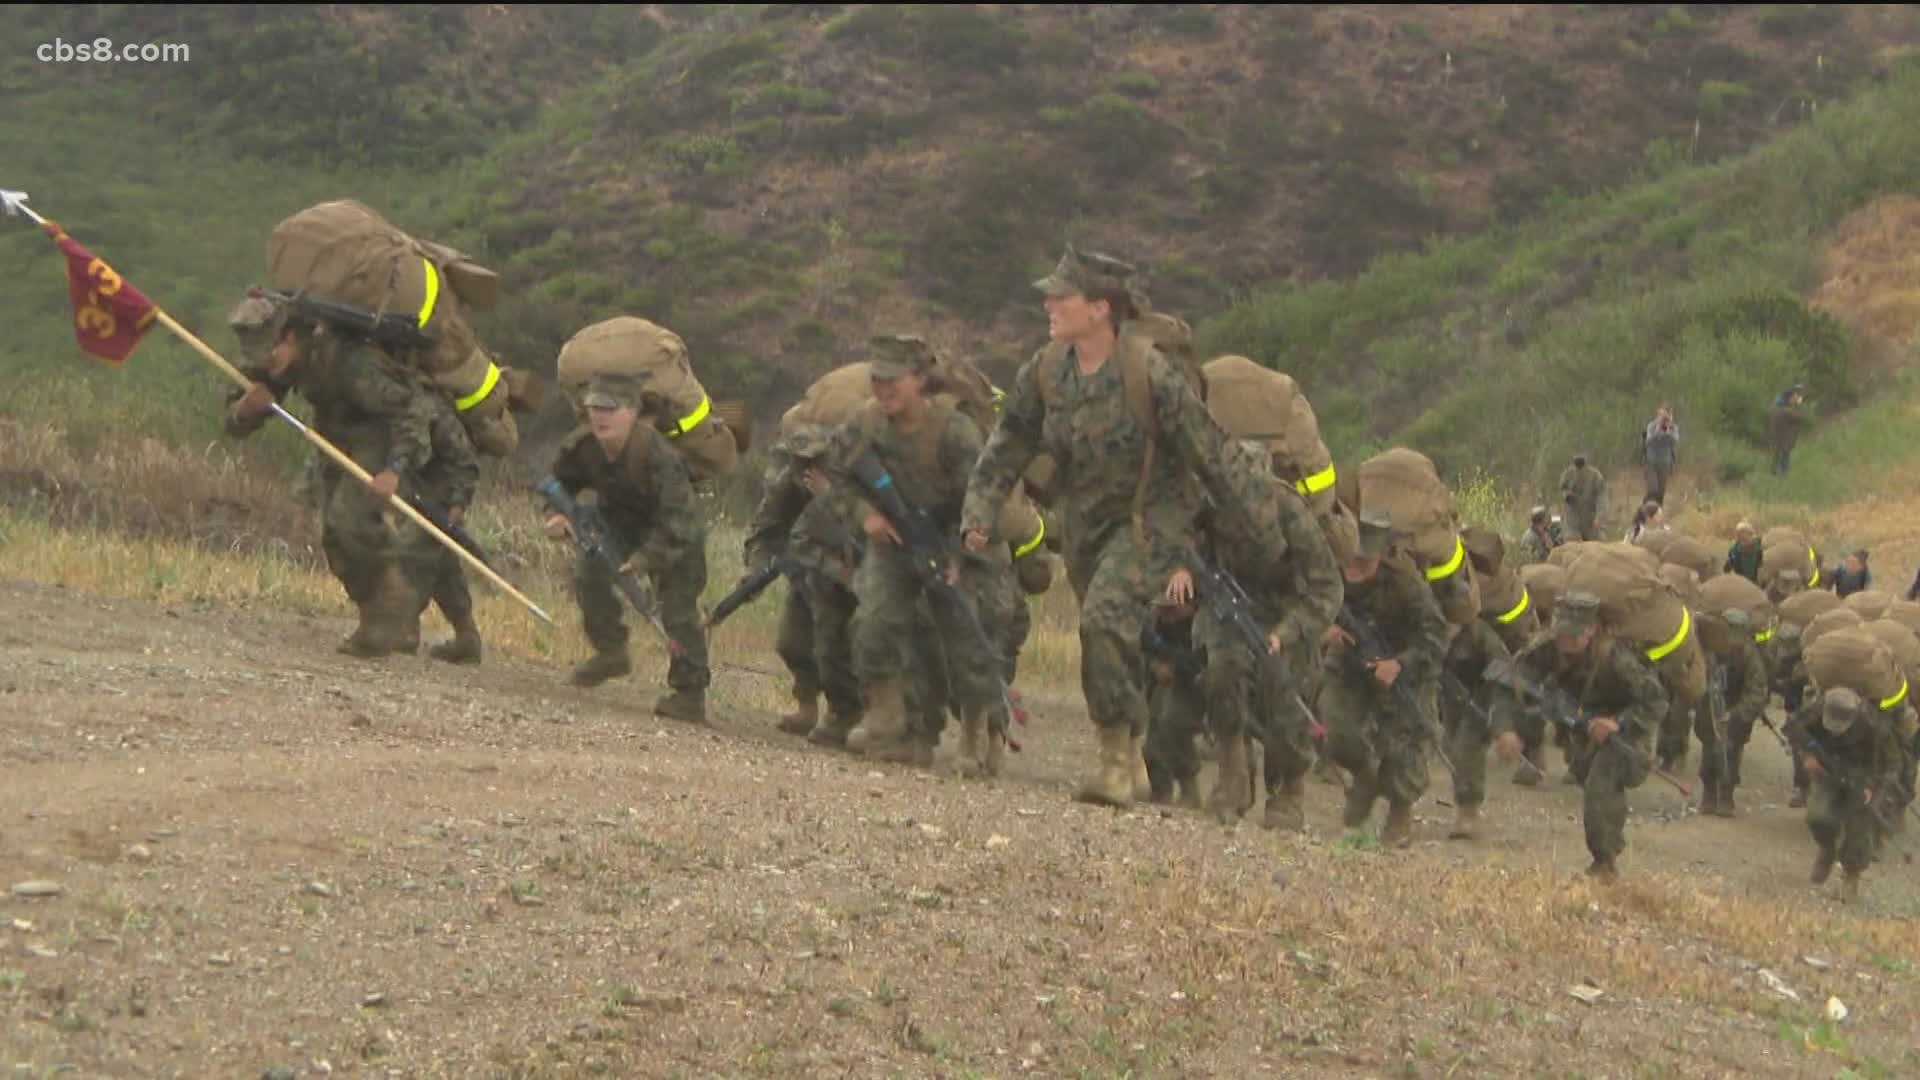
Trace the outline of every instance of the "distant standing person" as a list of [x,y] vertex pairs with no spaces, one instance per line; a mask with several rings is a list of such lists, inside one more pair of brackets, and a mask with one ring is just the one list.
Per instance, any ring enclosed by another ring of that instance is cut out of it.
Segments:
[[1773,452],[1773,473],[1783,475],[1789,471],[1791,455],[1806,420],[1804,384],[1796,384],[1791,388],[1777,396],[1772,407],[1770,421],[1770,435]]
[[1763,552],[1760,540],[1751,522],[1742,521],[1737,525],[1735,542],[1730,546],[1722,573],[1736,573],[1757,584],[1759,576]]
[[1842,569],[1831,574],[1835,593],[1843,599],[1852,594],[1872,588],[1872,580],[1868,562],[1868,550],[1859,548],[1848,556]]
[[1576,455],[1561,477],[1560,487],[1567,510],[1566,516],[1573,539],[1584,541],[1598,541],[1600,537],[1597,525],[1605,494],[1605,476],[1589,464],[1585,455]]
[[1646,499],[1663,504],[1669,479],[1677,461],[1677,449],[1680,437],[1678,425],[1674,420],[1670,405],[1663,403],[1659,408],[1654,419],[1646,428],[1644,440]]
[[1552,550],[1564,542],[1552,526],[1548,508],[1544,506],[1537,506],[1532,509],[1529,527],[1519,542],[1525,564],[1533,564],[1547,561]]

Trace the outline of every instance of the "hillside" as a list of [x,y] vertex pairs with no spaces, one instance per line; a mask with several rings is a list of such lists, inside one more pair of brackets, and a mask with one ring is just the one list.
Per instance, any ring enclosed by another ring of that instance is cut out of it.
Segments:
[[[644,313],[680,330],[716,393],[752,397],[765,418],[879,327],[913,327],[978,356],[1004,377],[1037,341],[1029,283],[1070,238],[1137,258],[1159,303],[1199,321],[1256,287],[1345,279],[1380,255],[1532,220],[1557,199],[1733,156],[1829,111],[1879,79],[1920,34],[1920,21],[1902,7],[1509,5],[1494,7],[982,6],[784,5],[188,9],[97,5],[17,9],[19,39],[190,42],[189,64],[37,65],[26,48],[0,60],[16,104],[0,120],[8,177],[186,320],[225,345],[220,318],[235,291],[258,273],[262,238],[275,219],[320,198],[353,194],[415,229],[465,246],[506,274],[512,300],[486,321],[490,342],[514,361],[542,367],[574,328],[621,311]],[[144,362],[130,399],[90,377],[84,401],[136,404],[172,434],[205,436],[208,384],[178,350]],[[50,271],[47,288],[0,292],[14,371],[68,370],[73,364]],[[1374,429],[1416,418],[1403,401],[1361,386],[1327,388],[1334,410],[1374,414]],[[32,236],[0,235],[0,257],[23,267],[47,258]]]

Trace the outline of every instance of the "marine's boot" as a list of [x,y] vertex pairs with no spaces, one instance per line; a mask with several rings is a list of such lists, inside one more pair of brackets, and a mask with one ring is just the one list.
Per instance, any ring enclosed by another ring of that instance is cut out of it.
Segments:
[[1349,829],[1357,829],[1363,827],[1370,817],[1377,794],[1374,776],[1355,773],[1352,785],[1347,789],[1343,811],[1343,825]]
[[1823,884],[1829,879],[1831,871],[1836,861],[1836,852],[1831,848],[1822,846],[1817,852],[1810,877],[1811,883],[1816,886]]
[[1512,779],[1512,783],[1519,786],[1530,787],[1538,786],[1545,775],[1543,755],[1538,747],[1524,755],[1524,762],[1517,767]]
[[1135,800],[1143,801],[1151,797],[1151,783],[1143,752],[1145,734],[1137,733],[1130,736],[1130,750],[1131,774]]
[[1002,772],[1008,746],[1006,738],[1003,734],[993,731],[990,726],[984,735],[985,749],[985,757],[983,763],[983,775],[988,778],[998,777]]
[[1796,786],[1786,805],[1790,808],[1805,808],[1809,790],[1804,786]]
[[1611,883],[1618,880],[1619,874],[1613,856],[1595,857],[1586,871],[1587,875],[1603,883]]
[[1299,776],[1285,779],[1277,789],[1269,789],[1263,821],[1265,828],[1300,832],[1305,827],[1303,806],[1304,782]]
[[986,774],[985,760],[987,743],[991,740],[986,709],[976,708],[963,712],[956,768],[962,777],[977,778]]
[[676,690],[656,700],[653,710],[654,716],[695,724],[703,725],[707,723],[703,690]]
[[1251,805],[1252,795],[1248,769],[1248,747],[1244,733],[1230,733],[1219,738],[1220,758],[1217,780],[1208,802],[1208,810],[1222,824],[1230,824],[1237,821]]
[[454,664],[480,664],[482,657],[482,643],[477,625],[470,613],[452,620],[454,637],[449,641],[433,645],[429,651],[431,658]]
[[881,749],[903,743],[909,736],[903,683],[898,679],[890,679],[872,686],[868,693],[868,706],[860,722],[848,732],[844,746],[856,754],[871,754]]
[[1700,799],[1697,810],[1700,814],[1710,816],[1715,814],[1718,806],[1719,792],[1719,786],[1717,782],[1703,778]]
[[570,685],[586,688],[596,687],[613,678],[630,674],[632,670],[631,660],[624,646],[597,651],[594,656],[574,668],[569,679]]
[[1847,868],[1844,872],[1841,897],[1843,903],[1850,904],[1859,901],[1862,871],[1854,868]]
[[1732,818],[1736,816],[1734,801],[1734,786],[1723,783],[1718,790],[1716,803],[1713,811],[1716,816],[1727,818]]
[[1387,819],[1380,837],[1382,843],[1392,847],[1405,848],[1411,846],[1411,804],[1397,801],[1390,801]]
[[784,733],[796,735],[807,735],[813,731],[818,722],[818,691],[804,693],[796,687],[794,694],[796,704],[794,711],[782,716],[777,725],[778,730]]
[[1322,782],[1339,786],[1346,786],[1339,767],[1331,758],[1322,756],[1317,761],[1312,771],[1315,778]]
[[1476,804],[1467,805],[1463,804],[1456,808],[1455,821],[1449,833],[1449,838],[1470,840],[1476,838],[1480,817],[1480,806]]
[[1196,811],[1204,810],[1205,806],[1200,790],[1200,785],[1197,773],[1177,779],[1180,792],[1175,804],[1178,808]]
[[827,717],[814,727],[807,735],[808,741],[816,745],[844,748],[850,731],[854,729],[860,719],[860,714],[834,713],[830,711]]
[[1125,726],[1102,726],[1097,728],[1098,754],[1095,763],[1075,796],[1076,801],[1125,809],[1131,805],[1133,789],[1132,766],[1129,758],[1133,751],[1131,734]]

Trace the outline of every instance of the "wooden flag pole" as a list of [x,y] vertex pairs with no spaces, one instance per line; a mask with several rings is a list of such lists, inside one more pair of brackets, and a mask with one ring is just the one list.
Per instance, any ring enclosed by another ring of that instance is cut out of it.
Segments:
[[[552,625],[553,619],[541,608],[474,555],[451,538],[397,494],[387,497],[387,503],[396,509],[545,622]],[[157,321],[244,390],[252,388],[253,382],[217,352],[181,325],[156,304],[153,311]],[[334,462],[363,484],[371,485],[372,476],[357,463],[288,412],[277,402],[272,402],[270,409]],[[23,214],[44,228],[47,220],[25,204],[28,196],[23,192],[0,189],[0,206],[8,215]]]

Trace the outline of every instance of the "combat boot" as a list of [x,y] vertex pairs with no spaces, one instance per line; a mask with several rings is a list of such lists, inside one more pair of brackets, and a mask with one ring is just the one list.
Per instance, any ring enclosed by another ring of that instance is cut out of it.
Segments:
[[1382,843],[1392,847],[1406,848],[1411,846],[1411,804],[1390,800],[1388,816],[1380,837]]
[[967,710],[962,714],[961,736],[958,749],[957,771],[962,777],[975,778],[985,775],[986,745],[990,740],[986,710],[976,708]]
[[1860,893],[1862,870],[1847,867],[1844,872],[1841,897],[1843,903],[1853,904],[1860,899]]
[[1716,816],[1727,818],[1734,818],[1736,814],[1734,802],[1734,787],[1727,784],[1722,784],[1717,791],[1717,797],[1713,811]]
[[1790,808],[1805,808],[1808,796],[1808,789],[1804,786],[1796,786],[1786,805]]
[[1002,772],[1008,743],[1005,736],[989,728],[985,735],[985,745],[984,776],[988,778],[998,777]]
[[1181,791],[1175,803],[1178,808],[1200,812],[1206,808],[1200,792],[1200,786],[1197,774],[1179,778],[1177,782]]
[[1611,883],[1618,880],[1619,874],[1612,856],[1602,857],[1595,856],[1586,872],[1588,876],[1603,883]]
[[653,710],[654,716],[705,726],[707,719],[704,704],[704,692],[698,689],[690,690],[677,690],[656,700]]
[[1717,812],[1719,787],[1716,782],[1705,780],[1703,777],[1700,799],[1697,809],[1698,814],[1710,816]]
[[1130,760],[1134,799],[1138,801],[1144,801],[1151,796],[1151,783],[1143,752],[1144,734],[1136,733],[1130,736]]
[[818,691],[803,694],[797,688],[794,694],[796,705],[794,711],[781,717],[777,727],[781,732],[796,735],[807,735],[813,731],[818,722]]
[[631,659],[623,647],[616,650],[603,650],[573,669],[569,679],[571,685],[584,688],[596,687],[613,678],[628,675],[632,670]]
[[1343,825],[1349,829],[1357,829],[1363,827],[1370,817],[1377,794],[1373,777],[1355,773],[1353,783],[1347,790],[1343,812]]
[[473,618],[469,615],[453,621],[454,637],[449,641],[431,646],[429,653],[432,658],[454,664],[480,664],[482,657],[482,644],[478,629]]
[[1248,752],[1247,741],[1243,733],[1233,733],[1220,738],[1220,759],[1217,779],[1208,802],[1208,810],[1223,824],[1230,824],[1238,820],[1251,805],[1252,795],[1248,769]]
[[903,685],[899,679],[891,679],[871,687],[868,693],[868,706],[860,722],[848,732],[844,745],[848,750],[857,754],[867,754],[881,747],[903,741],[909,736]]
[[1817,851],[1810,877],[1811,883],[1817,886],[1823,884],[1829,879],[1831,871],[1836,861],[1836,854],[1832,848],[1822,847]]
[[1133,746],[1130,732],[1123,726],[1104,726],[1097,728],[1098,754],[1095,765],[1083,782],[1075,797],[1076,801],[1125,809],[1131,806],[1133,788],[1131,763],[1129,759]]
[[1478,804],[1461,805],[1456,808],[1455,822],[1449,834],[1449,839],[1463,839],[1470,840],[1476,838],[1480,817],[1480,808]]
[[807,738],[809,742],[816,745],[840,748],[844,748],[850,731],[856,726],[860,719],[859,714],[843,714],[830,712],[828,716],[808,733]]
[[1284,780],[1278,789],[1269,789],[1263,822],[1265,828],[1300,832],[1305,826],[1303,806],[1304,783],[1300,776]]

